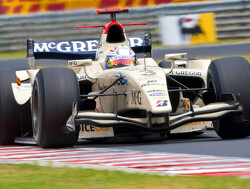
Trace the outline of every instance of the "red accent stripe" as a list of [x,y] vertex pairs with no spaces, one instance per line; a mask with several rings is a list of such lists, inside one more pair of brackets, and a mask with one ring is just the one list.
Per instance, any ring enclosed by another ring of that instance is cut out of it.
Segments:
[[[168,162],[164,163],[164,162],[155,163],[147,162],[141,164],[143,165],[138,164],[130,165],[130,167],[142,169],[146,168],[147,169],[153,169],[161,167],[162,168],[166,167],[166,168],[170,167],[189,166],[197,166],[208,165],[215,166],[223,164],[223,165],[228,164],[238,164],[247,163],[245,162],[236,161],[230,162],[208,162],[192,163],[174,164],[179,162],[172,162]],[[191,158],[190,163],[192,160]],[[151,165],[153,166],[150,166]]]
[[[112,162],[112,163],[119,162],[124,162],[129,161],[129,162],[133,161],[133,158],[135,162],[136,161],[140,161],[143,160],[143,156],[145,159],[145,155],[141,154],[141,156],[137,156],[135,157],[130,155],[126,156],[127,155],[121,155],[120,157],[116,155],[114,156],[115,155],[108,157],[109,158],[104,157],[100,160],[102,161],[98,163],[103,164],[104,164]],[[73,162],[80,162],[97,161],[101,159],[97,159],[93,158],[91,159],[87,159],[89,160],[84,159],[80,159]],[[154,157],[157,158],[156,160],[160,160],[159,159],[160,158]],[[117,160],[122,160],[120,161],[115,161]],[[149,160],[152,160],[153,158],[152,159],[150,158]],[[137,159],[134,158],[139,158]]]
[[[46,158],[46,160],[58,160],[62,159],[63,160],[67,160],[67,159],[71,161],[75,159],[78,159],[75,161],[86,161],[101,160],[99,159],[95,159],[96,156],[101,155],[101,159],[108,157],[115,157],[114,156],[114,152],[112,155],[102,155],[106,153],[103,152],[102,154],[101,152],[97,153],[92,153],[82,154],[84,153],[78,154],[73,154],[73,152],[68,153],[70,154],[60,154],[60,153],[56,155],[52,155],[48,154],[42,156],[38,156],[24,157],[22,157],[26,159],[39,158]],[[124,156],[126,157],[126,154],[122,154],[120,158]],[[131,157],[131,154],[127,154],[128,157]],[[113,152],[107,152],[107,154],[111,153]],[[90,158],[88,159],[83,159],[85,158]],[[115,155],[115,156],[119,156],[120,155]],[[19,158],[17,159],[22,159],[23,158]],[[58,158],[53,158],[56,157]],[[14,158],[16,159],[18,158]],[[113,158],[109,158],[111,159]]]
[[[195,160],[189,159],[191,160],[176,161],[167,162],[166,164],[169,163],[169,164],[173,163],[171,164],[176,163],[181,163],[179,164],[183,165],[182,163],[190,162],[203,161],[214,161],[214,159],[203,159]],[[135,166],[137,164],[138,166],[138,163],[135,164],[131,163],[129,163],[129,162],[125,165],[130,167],[133,166]],[[160,158],[156,159],[150,159],[151,160],[160,160],[158,161],[162,160],[166,160],[166,158]],[[125,164],[113,164],[116,166],[124,165]],[[141,159],[140,160],[140,161],[145,160],[145,161],[149,159]],[[133,162],[133,161],[129,161],[132,162]],[[137,160],[133,160],[135,161]]]
[[[135,163],[132,162],[137,162],[136,164],[139,164],[138,162],[149,161],[163,161],[167,159],[166,157],[162,157],[162,158],[157,157],[143,156],[145,158],[139,158],[137,159],[132,157],[130,158],[119,158],[119,160],[117,161],[114,159],[105,161],[105,158],[104,161],[98,162],[94,162],[90,164],[110,164],[110,163],[114,166],[122,166],[126,165],[126,167],[128,167],[134,165],[135,165]],[[194,160],[189,160],[192,161]],[[174,160],[173,162],[175,162]],[[182,162],[181,160],[180,162]],[[185,162],[184,160],[183,162]],[[147,157],[149,158],[146,158]]]
[[[242,165],[228,166],[218,167],[210,165],[212,166],[210,167],[204,167],[204,168],[202,167],[190,169],[193,167],[182,169],[176,169],[172,168],[171,170],[171,168],[167,169],[165,166],[157,167],[152,167],[146,170],[150,170],[155,171],[153,170],[162,171],[169,171],[180,172],[184,171],[182,172],[189,171],[196,171],[198,170],[202,172],[202,171],[207,170],[212,170],[216,169],[217,170],[230,169],[249,168],[250,168],[250,165]],[[192,173],[186,173],[189,174],[194,174]],[[225,163],[221,164],[221,165],[225,165],[223,164]],[[214,171],[212,172],[216,172],[218,171]],[[185,165],[180,165],[183,166]],[[184,172],[183,174],[185,174]]]
[[142,22],[144,23],[132,23],[122,24],[122,26],[127,26],[140,25],[147,25],[147,22]]
[[118,22],[115,21],[117,20],[112,20],[111,22],[106,25],[104,29],[106,31],[103,33],[107,34],[110,26],[115,25],[119,25],[122,29],[123,33],[125,33],[123,26]]
[[93,28],[100,27],[105,28],[105,25],[93,25],[91,26],[75,26],[75,29],[79,29],[88,28]]

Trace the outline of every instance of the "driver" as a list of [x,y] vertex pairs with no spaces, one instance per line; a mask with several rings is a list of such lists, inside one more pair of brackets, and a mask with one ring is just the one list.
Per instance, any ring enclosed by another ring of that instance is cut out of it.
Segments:
[[106,56],[105,63],[106,69],[114,68],[118,67],[131,66],[135,65],[135,55],[134,51],[130,48],[126,46],[116,46],[108,52]]

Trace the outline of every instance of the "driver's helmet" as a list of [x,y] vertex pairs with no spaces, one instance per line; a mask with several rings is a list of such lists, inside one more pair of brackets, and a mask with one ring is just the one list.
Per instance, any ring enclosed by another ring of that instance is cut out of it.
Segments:
[[126,46],[117,46],[113,48],[112,48],[107,54],[105,61],[105,65],[107,69],[112,68],[118,67],[131,66],[135,65],[135,55],[134,51],[130,48]]

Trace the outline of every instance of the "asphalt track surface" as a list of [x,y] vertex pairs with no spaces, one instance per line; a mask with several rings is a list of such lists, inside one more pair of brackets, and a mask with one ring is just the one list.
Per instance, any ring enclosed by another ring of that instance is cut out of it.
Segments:
[[109,142],[103,143],[98,143],[83,141],[78,143],[77,147],[86,148],[87,147],[101,148],[124,149],[129,150],[144,151],[153,152],[176,153],[194,154],[205,155],[211,155],[233,157],[250,158],[250,137],[239,139],[233,139],[223,140],[213,131],[207,131],[200,135],[194,136],[180,137],[170,138],[164,141],[159,141],[137,142],[138,143],[132,142],[117,143]]
[[250,42],[246,42],[242,43],[223,44],[213,45],[199,45],[190,47],[176,48],[159,48],[155,50],[153,50],[153,55],[155,59],[164,59],[164,54],[169,53],[180,53],[187,52],[188,56],[188,57],[193,58],[212,57],[230,56],[249,55],[250,55]]
[[[208,131],[201,135],[181,138],[174,138],[163,141],[134,142],[114,143],[99,143],[84,141],[80,141],[76,148],[81,150],[94,148],[96,151],[104,149],[106,150],[123,150],[142,151],[145,153],[153,153],[182,154],[214,156],[219,157],[223,157],[222,159],[234,157],[236,158],[235,161],[243,158],[247,158],[246,161],[250,161],[250,137],[239,139],[223,140],[218,137],[214,131]],[[183,48],[160,49],[153,50],[153,54],[155,59],[163,59],[165,53],[169,53],[188,52],[189,57],[227,56],[238,55],[250,55],[250,43],[238,43],[236,44],[232,44],[209,46],[199,46]],[[0,68],[5,67],[13,67],[16,69],[20,69],[27,68],[27,61],[24,59],[12,60],[4,60],[0,61]],[[37,65],[64,65],[67,63],[63,60],[51,61],[45,60],[38,60]],[[245,175],[250,175],[249,166],[247,162],[247,166],[244,167]],[[0,148],[4,148],[1,145]]]

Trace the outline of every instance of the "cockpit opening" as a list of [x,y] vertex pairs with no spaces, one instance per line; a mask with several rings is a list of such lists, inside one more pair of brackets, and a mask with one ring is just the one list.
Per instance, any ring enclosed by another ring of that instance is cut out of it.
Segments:
[[108,30],[107,35],[107,43],[120,43],[125,41],[125,39],[123,31],[121,27],[122,26],[116,25],[111,25]]

